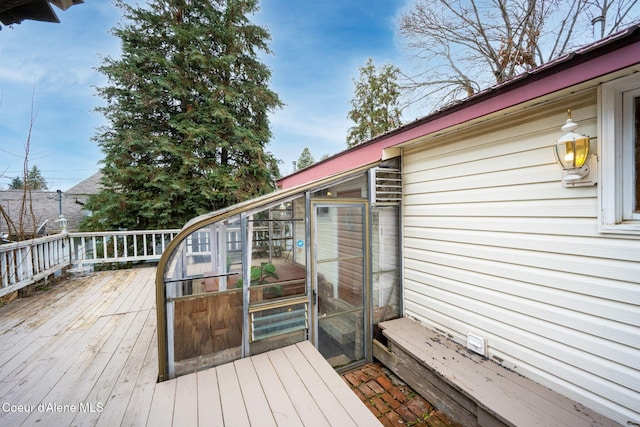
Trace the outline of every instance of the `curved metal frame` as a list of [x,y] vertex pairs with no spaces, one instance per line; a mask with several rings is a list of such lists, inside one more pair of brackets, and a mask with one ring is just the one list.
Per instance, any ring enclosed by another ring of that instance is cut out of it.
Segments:
[[[348,177],[362,173],[380,163],[376,162],[362,167],[285,190],[281,190],[207,214],[197,217],[188,222],[179,233],[168,245],[158,263],[156,274],[156,306],[157,318],[159,381],[168,380],[168,362],[167,357],[168,351],[166,302],[164,284],[164,276],[167,265],[173,253],[180,244],[192,233],[205,226],[258,208],[264,205],[272,204],[284,199],[291,198],[297,194],[302,196],[309,191]],[[243,271],[243,283],[248,283],[249,274],[248,269],[245,265]]]

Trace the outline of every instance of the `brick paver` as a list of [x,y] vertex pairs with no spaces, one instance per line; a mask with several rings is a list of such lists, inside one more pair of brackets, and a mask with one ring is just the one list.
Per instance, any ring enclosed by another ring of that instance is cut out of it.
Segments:
[[462,427],[458,424],[454,423],[408,386],[402,382],[379,363],[369,363],[354,370],[343,374],[343,379],[385,427],[395,427],[399,426],[414,427]]

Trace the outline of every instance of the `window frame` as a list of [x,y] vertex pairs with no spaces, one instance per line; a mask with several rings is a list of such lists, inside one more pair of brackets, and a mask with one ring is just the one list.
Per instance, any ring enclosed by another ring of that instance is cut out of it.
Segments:
[[640,184],[635,182],[635,163],[633,155],[635,149],[633,138],[634,133],[633,116],[629,107],[633,98],[640,96],[640,72],[635,74],[604,83],[599,87],[600,113],[600,134],[598,138],[599,150],[601,157],[600,161],[599,194],[600,205],[599,214],[599,232],[608,233],[640,234],[640,213],[633,211],[632,201],[635,197],[635,186]]

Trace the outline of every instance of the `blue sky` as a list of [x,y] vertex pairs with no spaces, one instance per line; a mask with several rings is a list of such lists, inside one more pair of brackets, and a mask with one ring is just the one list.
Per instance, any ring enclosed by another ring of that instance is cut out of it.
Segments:
[[[92,88],[106,84],[106,78],[94,70],[105,56],[118,57],[119,41],[108,32],[120,20],[120,12],[110,1],[91,0],[64,11],[56,10],[61,24],[28,21],[0,30],[0,188],[6,188],[11,179],[22,174],[33,100],[34,116],[29,155],[29,166],[38,165],[51,190],[65,190],[96,172],[103,154],[92,139],[98,126],[105,124],[103,117],[92,110],[103,102]],[[252,19],[272,32],[271,55],[264,58],[272,73],[271,87],[287,105],[271,115],[272,139],[268,148],[282,162],[281,171],[288,174],[304,148],[308,147],[316,160],[325,154],[334,154],[346,148],[345,138],[351,123],[346,117],[353,92],[353,79],[359,76],[358,68],[372,56],[376,65],[390,63],[401,67],[408,59],[396,37],[397,16],[410,0],[261,0],[261,11]]]

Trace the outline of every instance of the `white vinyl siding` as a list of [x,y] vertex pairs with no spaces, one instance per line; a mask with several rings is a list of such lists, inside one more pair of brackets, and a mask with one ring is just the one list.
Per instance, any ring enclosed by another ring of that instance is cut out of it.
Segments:
[[486,124],[406,148],[403,157],[403,205],[404,305],[406,315],[448,335],[464,346],[468,331],[487,338],[489,357],[622,423],[640,419],[640,239],[636,236],[608,235],[599,233],[597,187],[564,188],[560,182],[561,170],[554,160],[552,145],[561,135],[567,108],[571,108],[580,133],[597,136],[597,95],[594,91],[505,117],[499,124]]

